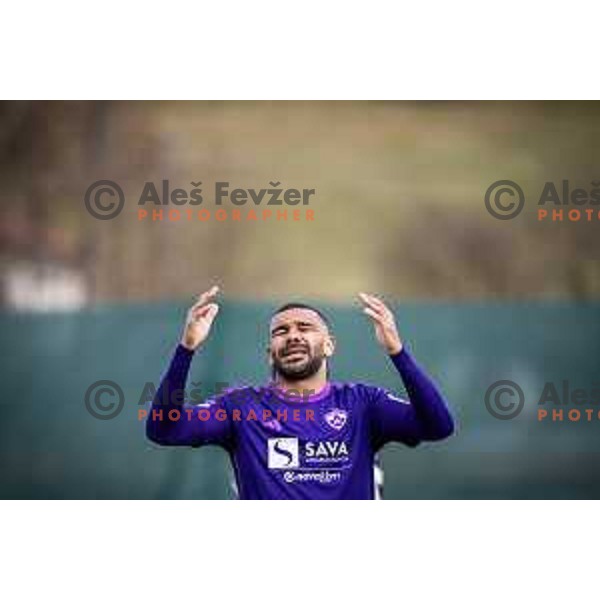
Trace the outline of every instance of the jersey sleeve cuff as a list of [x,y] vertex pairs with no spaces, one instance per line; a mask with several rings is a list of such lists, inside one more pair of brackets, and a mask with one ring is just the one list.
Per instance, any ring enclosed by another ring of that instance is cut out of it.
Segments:
[[391,360],[398,369],[403,369],[407,367],[412,364],[412,358],[406,344],[403,343],[402,349],[397,353],[389,356]]
[[188,349],[180,343],[179,343],[176,348],[174,355],[174,360],[178,362],[190,362],[195,353],[195,350]]

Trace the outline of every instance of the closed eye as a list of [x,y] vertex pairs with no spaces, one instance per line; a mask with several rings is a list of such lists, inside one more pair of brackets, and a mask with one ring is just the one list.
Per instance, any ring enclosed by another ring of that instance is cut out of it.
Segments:
[[287,327],[281,326],[272,330],[271,335],[273,337],[284,334],[287,332]]

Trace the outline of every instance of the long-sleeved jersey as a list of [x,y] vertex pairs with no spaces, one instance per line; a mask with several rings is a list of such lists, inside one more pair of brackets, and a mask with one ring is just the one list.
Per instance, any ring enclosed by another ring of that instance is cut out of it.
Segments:
[[222,447],[230,454],[240,499],[374,499],[373,462],[375,453],[387,443],[394,441],[413,447],[424,441],[442,440],[454,432],[454,422],[443,398],[435,385],[404,347],[399,353],[390,357],[404,383],[409,398],[397,397],[386,389],[362,383],[328,382],[318,393],[303,397],[289,395],[273,385],[244,387],[227,390],[203,404],[191,404],[183,401],[187,377],[194,352],[179,344],[153,401],[146,422],[147,437],[157,444],[197,447],[213,443]]

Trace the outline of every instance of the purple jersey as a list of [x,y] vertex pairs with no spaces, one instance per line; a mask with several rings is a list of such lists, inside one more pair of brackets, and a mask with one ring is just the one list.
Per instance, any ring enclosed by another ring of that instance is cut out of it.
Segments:
[[272,385],[238,388],[226,391],[203,404],[193,405],[182,401],[193,352],[179,345],[154,399],[146,421],[147,438],[161,445],[185,446],[220,445],[230,453],[240,499],[373,499],[375,495],[373,476],[374,454],[387,443],[395,440],[413,448],[423,441],[441,440],[451,435],[454,429],[453,420],[436,386],[411,357],[406,348],[391,358],[405,385],[409,399],[397,397],[385,389],[361,383],[328,382],[321,391],[306,398],[290,397]]

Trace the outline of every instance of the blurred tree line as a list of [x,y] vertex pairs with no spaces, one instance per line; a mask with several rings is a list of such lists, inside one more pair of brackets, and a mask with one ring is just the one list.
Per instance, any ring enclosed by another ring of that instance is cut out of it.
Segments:
[[[401,299],[472,299],[597,298],[600,292],[600,221],[551,223],[536,221],[536,203],[545,182],[568,179],[574,187],[590,188],[599,179],[600,102],[0,102],[0,166],[3,200],[0,233],[0,266],[3,276],[20,264],[34,270],[57,264],[81,275],[89,302],[142,301],[191,296],[217,280],[231,296],[264,299],[305,296],[344,301],[363,288]],[[231,181],[231,187],[262,188],[281,180],[283,188],[316,188],[310,205],[316,221],[200,222],[138,221],[136,203],[146,180],[159,184],[164,179],[189,191],[191,181],[203,181],[204,208],[215,211],[212,189],[216,181]],[[523,213],[514,220],[500,221],[489,216],[482,201],[488,186],[501,178],[515,180],[528,198]],[[83,206],[87,186],[100,179],[116,181],[128,198],[120,217],[106,221],[94,219]]]

